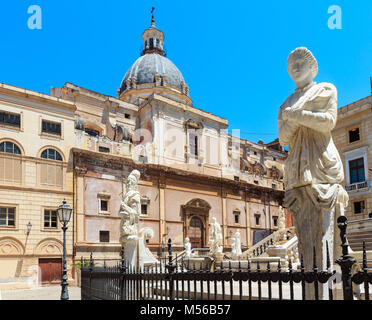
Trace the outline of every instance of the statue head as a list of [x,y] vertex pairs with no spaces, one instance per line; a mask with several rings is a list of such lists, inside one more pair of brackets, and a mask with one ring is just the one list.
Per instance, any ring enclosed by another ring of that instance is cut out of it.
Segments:
[[185,239],[185,243],[188,243],[189,242],[189,238],[187,236]]
[[140,176],[140,172],[137,170],[133,170],[129,175],[127,179],[126,185],[127,183],[127,188],[129,189],[137,185],[139,181]]
[[212,223],[216,223],[216,218],[214,217],[212,217]]
[[240,233],[238,230],[235,234],[236,239],[237,238],[240,238]]
[[314,79],[317,74],[318,70],[318,65],[316,60],[311,51],[304,47],[299,47],[292,51],[289,56],[287,62],[287,70],[290,76],[296,84],[310,82]]

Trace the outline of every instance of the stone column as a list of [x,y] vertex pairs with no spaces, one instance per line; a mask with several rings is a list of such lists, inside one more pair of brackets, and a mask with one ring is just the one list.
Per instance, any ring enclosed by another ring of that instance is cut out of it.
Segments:
[[76,215],[75,238],[77,242],[81,242],[85,241],[85,229],[84,208],[84,198],[85,200],[84,193],[84,178],[83,174],[87,171],[81,170],[76,170],[76,176],[77,174],[76,181]]
[[161,178],[159,181],[159,239],[160,237],[159,242],[163,241],[163,234],[165,234],[165,183],[164,178]]
[[246,235],[247,247],[250,247],[251,245],[251,227],[250,210],[250,203],[246,201],[248,200],[246,199],[245,207],[246,209]]
[[223,190],[221,195],[222,199],[222,230],[223,238],[222,242],[223,246],[227,245],[227,241],[226,237],[227,233],[227,192]]

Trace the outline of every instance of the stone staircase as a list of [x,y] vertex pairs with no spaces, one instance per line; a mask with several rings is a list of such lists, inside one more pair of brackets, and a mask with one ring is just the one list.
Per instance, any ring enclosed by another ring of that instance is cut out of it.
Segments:
[[[274,245],[281,244],[281,242],[285,243],[288,240],[295,236],[295,227],[286,228],[280,229],[274,232],[242,253],[241,259],[248,259],[259,257],[266,257],[268,256],[266,252],[269,247]],[[286,240],[283,241],[284,235]]]
[[[366,248],[367,252],[372,250],[372,219],[364,219],[362,220],[356,220],[348,222],[347,235],[348,240],[351,250],[356,253],[361,253],[363,246],[363,241],[365,241]],[[372,271],[372,259],[371,255],[367,253],[367,267]],[[358,256],[358,261],[362,261],[361,260]]]

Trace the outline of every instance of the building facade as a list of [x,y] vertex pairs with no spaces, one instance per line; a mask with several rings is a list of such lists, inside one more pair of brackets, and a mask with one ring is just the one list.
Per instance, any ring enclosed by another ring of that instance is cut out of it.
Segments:
[[372,217],[372,187],[370,174],[372,166],[372,134],[371,136],[372,128],[371,122],[372,112],[372,95],[338,109],[338,119],[337,124],[332,133],[333,138],[342,158],[345,174],[344,186],[349,195],[349,206],[346,208],[345,213],[349,220],[360,220]]
[[[64,199],[72,205],[73,199],[72,186],[73,176],[70,160],[71,141],[75,140],[74,132],[75,108],[74,103],[46,95],[0,83],[0,266],[0,285],[1,289],[29,287],[39,283],[52,283],[60,281],[62,245],[62,233],[57,216],[56,210]],[[67,232],[67,256],[70,266],[72,263],[73,243],[71,227]]]
[[[144,47],[141,55],[126,73],[115,98],[68,83],[59,88],[52,88],[49,96],[3,84],[0,89],[0,263],[6,263],[8,267],[0,277],[3,286],[13,286],[32,281],[39,283],[50,283],[56,280],[52,273],[58,274],[62,247],[62,233],[56,217],[56,209],[65,198],[75,211],[69,224],[67,246],[70,278],[76,279],[75,269],[81,256],[88,257],[91,252],[97,257],[118,259],[120,250],[119,235],[120,218],[118,214],[127,176],[134,168],[142,172],[139,187],[141,195],[141,208],[140,227],[151,227],[154,233],[148,245],[155,254],[160,254],[162,246],[171,237],[176,250],[182,251],[185,237],[189,237],[193,247],[208,248],[209,225],[214,216],[222,226],[224,250],[229,250],[231,235],[240,230],[242,245],[247,248],[278,228],[279,206],[284,195],[282,179],[286,155],[277,140],[265,145],[262,141],[256,143],[227,134],[228,120],[194,107],[189,94],[189,88],[179,70],[167,57],[163,49],[164,35],[156,26],[153,18],[150,26],[142,35]],[[28,221],[33,226],[27,231]]]

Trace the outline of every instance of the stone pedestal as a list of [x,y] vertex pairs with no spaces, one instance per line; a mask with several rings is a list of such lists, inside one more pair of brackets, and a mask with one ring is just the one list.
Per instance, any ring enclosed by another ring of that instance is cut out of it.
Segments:
[[217,266],[218,268],[221,263],[223,259],[223,255],[224,256],[222,252],[219,252],[215,253],[213,257],[214,257],[216,266]]
[[138,237],[136,236],[129,236],[131,237],[127,237],[121,241],[122,244],[124,248],[124,258],[126,267],[131,269],[132,270],[138,267],[138,262],[137,264],[138,258]]

